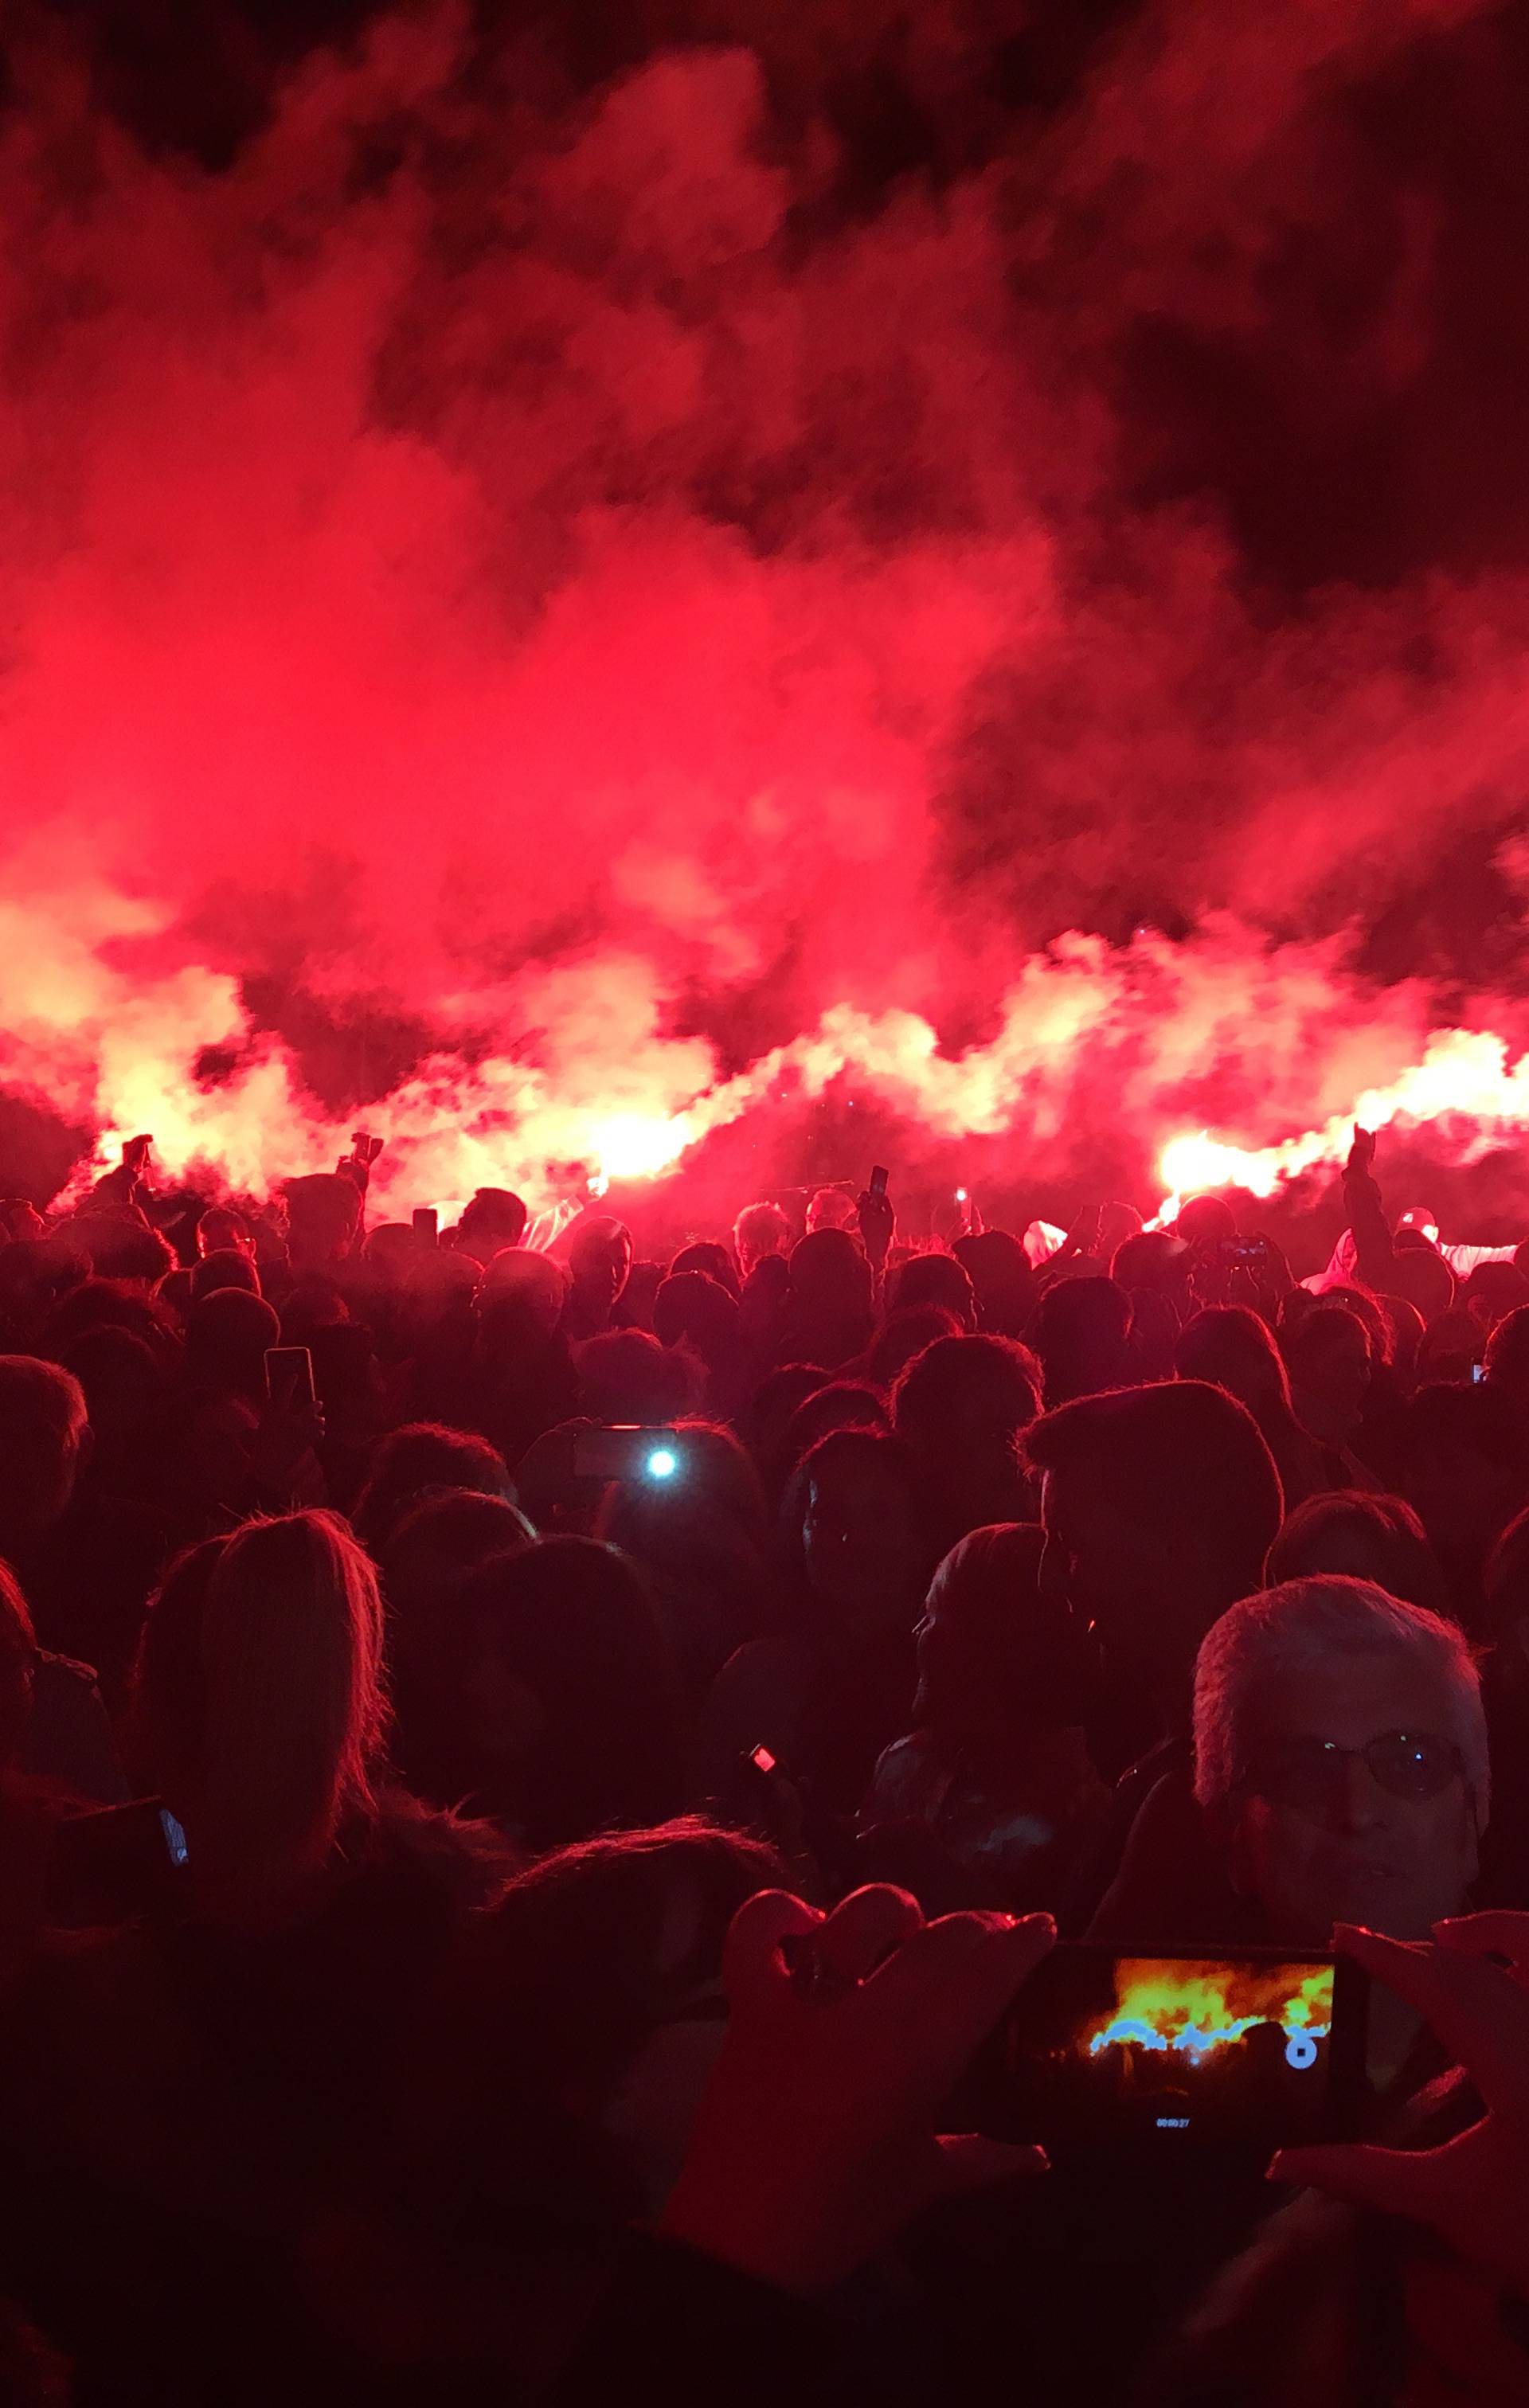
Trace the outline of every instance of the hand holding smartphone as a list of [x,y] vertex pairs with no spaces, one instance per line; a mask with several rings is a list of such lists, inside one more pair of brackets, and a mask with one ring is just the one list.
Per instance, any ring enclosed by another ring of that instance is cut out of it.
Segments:
[[311,1353],[305,1347],[278,1347],[266,1350],[264,1359],[268,1399],[274,1404],[288,1409],[315,1407],[316,1398]]

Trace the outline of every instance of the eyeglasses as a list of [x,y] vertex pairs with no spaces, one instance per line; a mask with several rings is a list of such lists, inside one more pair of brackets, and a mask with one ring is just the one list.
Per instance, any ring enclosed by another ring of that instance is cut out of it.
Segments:
[[1362,1759],[1376,1785],[1392,1797],[1419,1802],[1438,1797],[1465,1770],[1462,1752],[1453,1742],[1433,1733],[1395,1731],[1379,1736],[1363,1747],[1350,1749],[1316,1738],[1295,1739],[1269,1748],[1251,1758],[1241,1772],[1238,1786],[1275,1803],[1299,1810],[1327,1810],[1345,1795],[1349,1762]]

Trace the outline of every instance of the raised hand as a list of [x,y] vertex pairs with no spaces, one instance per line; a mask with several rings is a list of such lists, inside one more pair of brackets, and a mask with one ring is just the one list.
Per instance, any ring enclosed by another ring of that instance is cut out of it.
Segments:
[[1360,1173],[1372,1174],[1377,1146],[1376,1134],[1355,1124],[1352,1140],[1345,1168],[1345,1175]]
[[1050,1917],[958,1914],[927,1925],[915,1900],[904,1891],[877,1885],[853,1893],[826,1917],[783,1891],[759,1893],[734,1918],[723,1962],[731,2025],[661,2230],[776,2285],[803,2292],[832,2286],[876,2251],[914,2214],[942,2195],[1045,2165],[1040,2151],[936,2135],[936,2114],[975,2050],[1055,1936]]
[[884,1263],[892,1243],[895,1227],[894,1208],[885,1192],[877,1193],[867,1189],[859,1196],[856,1207],[858,1222],[867,1258],[878,1269]]
[[[1390,2215],[1406,2215],[1435,2229],[1464,2258],[1526,2300],[1529,2292],[1529,1914],[1493,1912],[1440,1923],[1430,1943],[1401,1943],[1363,1929],[1339,1927],[1336,1936],[1341,1948],[1420,2011],[1474,2083],[1487,2111],[1470,2128],[1431,2151],[1404,2152],[1370,2145],[1315,2146],[1279,2152],[1268,2171],[1272,2180],[1305,2185]],[[1508,1969],[1491,1960],[1494,1954],[1508,1959]]]

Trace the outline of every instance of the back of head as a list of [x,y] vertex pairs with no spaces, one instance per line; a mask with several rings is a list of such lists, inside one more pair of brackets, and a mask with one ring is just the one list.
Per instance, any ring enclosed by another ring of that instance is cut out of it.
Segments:
[[657,1426],[673,1422],[693,1410],[697,1387],[695,1369],[690,1359],[643,1329],[610,1330],[583,1343],[577,1354],[585,1412],[591,1419],[603,1424]]
[[1241,1307],[1206,1309],[1193,1316],[1181,1331],[1174,1350],[1174,1370],[1179,1378],[1202,1381],[1220,1386],[1248,1407],[1256,1419],[1290,1412],[1290,1390],[1284,1365],[1266,1324],[1253,1311]]
[[87,1429],[87,1408],[79,1382],[62,1367],[26,1355],[0,1355],[0,1552],[22,1554],[62,1515],[70,1499]]
[[724,1245],[712,1240],[691,1242],[677,1253],[669,1266],[668,1277],[674,1278],[694,1273],[704,1274],[721,1286],[736,1302],[739,1294],[739,1283],[733,1258]]
[[487,1340],[523,1342],[531,1339],[550,1339],[561,1319],[567,1294],[567,1275],[561,1264],[544,1253],[509,1249],[493,1254],[484,1268],[477,1299],[480,1325]]
[[1519,1409],[1529,1405],[1529,1305],[1512,1310],[1496,1325],[1486,1343],[1483,1358],[1484,1384],[1499,1389]]
[[1510,1312],[1529,1307],[1529,1278],[1511,1261],[1489,1261],[1479,1264],[1459,1286],[1456,1302],[1466,1309],[1483,1330],[1493,1331]]
[[895,1312],[883,1323],[865,1358],[865,1372],[873,1383],[889,1390],[907,1365],[938,1339],[963,1335],[963,1325],[956,1315],[939,1305],[925,1305]]
[[1273,1681],[1291,1671],[1320,1675],[1338,1660],[1409,1659],[1437,1677],[1449,1706],[1447,1735],[1460,1750],[1479,1813],[1484,1817],[1490,1786],[1487,1735],[1477,1670],[1467,1642],[1457,1626],[1359,1579],[1332,1576],[1294,1580],[1244,1598],[1219,1619],[1201,1645],[1195,1671],[1194,1708],[1195,1793],[1203,1808],[1222,1817],[1235,1797],[1254,1742],[1259,1696]]
[[339,1173],[313,1173],[288,1178],[282,1186],[287,1211],[292,1258],[294,1268],[310,1268],[342,1260],[353,1247],[361,1223],[363,1199],[353,1181]]
[[1038,1581],[1044,1534],[1035,1525],[1010,1524],[979,1528],[962,1539],[939,1565],[930,1585],[920,1653],[919,1725],[951,1740],[1010,1738],[1075,1725],[1081,1719],[1087,1680],[1078,1629],[1065,1605],[1042,1591]]
[[89,1254],[96,1277],[153,1287],[175,1267],[175,1254],[164,1240],[135,1208],[127,1208],[108,1212],[78,1213],[66,1226],[67,1236]]
[[352,1516],[357,1535],[375,1556],[384,1547],[405,1514],[424,1497],[436,1492],[468,1490],[486,1496],[510,1500],[514,1490],[504,1458],[485,1440],[457,1429],[432,1423],[413,1423],[390,1431],[374,1448],[367,1479]]
[[521,1197],[504,1188],[484,1187],[478,1189],[464,1210],[456,1229],[456,1246],[484,1264],[501,1252],[520,1248],[528,1221],[527,1208]]
[[219,1290],[242,1290],[257,1296],[262,1293],[260,1275],[252,1257],[242,1251],[228,1249],[207,1254],[193,1266],[190,1276],[190,1294],[193,1302]]
[[1267,1555],[1266,1576],[1272,1587],[1322,1575],[1338,1575],[1363,1580],[1401,1599],[1438,1614],[1446,1611],[1445,1585],[1440,1569],[1415,1511],[1401,1498],[1343,1489],[1308,1498],[1289,1514]]
[[850,1230],[856,1226],[857,1215],[854,1198],[846,1187],[824,1187],[816,1191],[809,1202],[806,1216],[806,1229],[808,1234],[828,1230]]
[[346,1816],[373,1812],[372,1776],[386,1723],[381,1688],[382,1617],[376,1578],[368,1559],[342,1523],[328,1512],[305,1512],[250,1525],[176,1570],[150,1611],[139,1664],[136,1720],[150,1778],[188,1828],[191,1874],[201,1908],[216,1919],[255,1928],[283,1918],[329,1862]]
[[951,1250],[969,1278],[977,1301],[979,1324],[985,1331],[1011,1337],[1022,1336],[1032,1320],[1037,1300],[1035,1277],[1022,1241],[1007,1230],[992,1229],[956,1238]]
[[1200,1541],[1228,1599],[1257,1585],[1267,1551],[1281,1523],[1283,1503],[1279,1476],[1266,1443],[1248,1411],[1219,1388],[1195,1381],[1179,1381],[1077,1399],[1045,1414],[1026,1434],[1025,1452],[1032,1466],[1043,1473],[1080,1467],[1150,1542],[1153,1531],[1190,1531]]
[[1203,1195],[1188,1198],[1181,1207],[1172,1232],[1191,1246],[1210,1246],[1227,1240],[1235,1240],[1237,1235],[1236,1217],[1224,1198],[1212,1195]]
[[975,1331],[978,1323],[977,1303],[972,1283],[962,1264],[950,1254],[932,1253],[915,1256],[899,1266],[889,1283],[887,1308],[889,1314],[934,1304],[952,1313],[965,1331]]
[[852,1312],[868,1308],[872,1291],[872,1273],[861,1248],[843,1227],[819,1226],[804,1237],[791,1253],[789,1268],[792,1291],[807,1306],[831,1312]]
[[475,1917],[436,1996],[434,2019],[411,2055],[420,2086],[407,2122],[420,2194],[450,2233],[463,2228],[462,2200],[511,2230],[527,2221],[572,2229],[603,2220],[613,2237],[644,2209],[644,2187],[602,2128],[639,2051],[651,2035],[693,2011],[696,1995],[716,1987],[728,1928],[745,1899],[787,1879],[780,1858],[762,1842],[690,1817],[598,1837],[551,1852],[509,1884],[493,1910]]
[[789,1475],[805,1455],[824,1437],[838,1429],[860,1428],[887,1431],[892,1426],[886,1408],[876,1389],[856,1382],[836,1381],[817,1388],[795,1410],[786,1426],[779,1465],[781,1479]]
[[1040,1411],[1041,1369],[1034,1355],[1016,1341],[991,1335],[973,1334],[937,1339],[908,1365],[897,1382],[893,1399],[893,1425],[898,1436],[920,1457],[965,1456],[993,1441],[1009,1449]]
[[1109,1267],[1111,1279],[1124,1289],[1177,1292],[1187,1285],[1190,1252],[1183,1239],[1169,1231],[1142,1231],[1127,1238],[1117,1249]]
[[281,1330],[277,1312],[264,1297],[236,1287],[220,1287],[193,1304],[187,1318],[185,1341],[187,1368],[196,1378],[250,1398],[264,1392],[265,1352],[281,1344]]
[[775,1204],[761,1202],[744,1208],[735,1224],[734,1240],[739,1264],[745,1279],[762,1258],[787,1253],[790,1243],[790,1225],[784,1212]]
[[1454,1299],[1455,1280],[1450,1267],[1434,1248],[1426,1244],[1395,1246],[1393,1268],[1388,1274],[1388,1284],[1396,1294],[1414,1305],[1427,1324],[1449,1310]]
[[[462,1592],[464,1668],[471,1686],[489,1698],[510,1691],[534,1701],[523,1745],[513,1747],[498,1800],[537,1849],[561,1845],[607,1828],[662,1820],[682,1805],[684,1781],[675,1665],[642,1580],[634,1566],[613,1547],[579,1537],[552,1537],[486,1564],[467,1580]],[[484,1738],[512,1729],[509,1720],[498,1718]]]
[[687,1342],[702,1361],[712,1367],[736,1356],[742,1340],[737,1301],[720,1282],[704,1269],[674,1269],[660,1284],[654,1301],[653,1326],[657,1338],[666,1347]]
[[407,1507],[396,1518],[379,1555],[383,1592],[391,1623],[430,1613],[435,1603],[465,1574],[492,1558],[507,1556],[534,1542],[536,1534],[523,1513],[505,1497],[468,1488],[445,1488],[427,1494]]
[[1046,1401],[1055,1407],[1080,1397],[1123,1384],[1133,1376],[1135,1368],[1128,1342],[1131,1321],[1131,1299],[1115,1280],[1086,1277],[1056,1283],[1042,1296],[1034,1326],[1034,1343],[1044,1367]]

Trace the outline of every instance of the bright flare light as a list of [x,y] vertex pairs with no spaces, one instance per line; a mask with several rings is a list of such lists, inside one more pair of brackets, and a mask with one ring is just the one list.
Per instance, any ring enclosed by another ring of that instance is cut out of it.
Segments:
[[655,1176],[670,1168],[693,1140],[693,1132],[687,1114],[650,1116],[627,1112],[598,1124],[592,1133],[592,1149],[600,1164],[598,1193],[603,1194],[611,1181]]
[[657,1449],[649,1455],[647,1466],[649,1476],[656,1480],[666,1480],[678,1470],[678,1458],[672,1451],[665,1449]]

